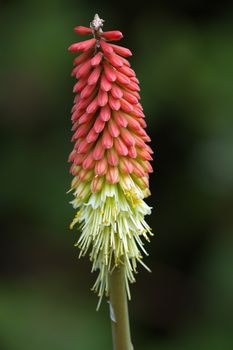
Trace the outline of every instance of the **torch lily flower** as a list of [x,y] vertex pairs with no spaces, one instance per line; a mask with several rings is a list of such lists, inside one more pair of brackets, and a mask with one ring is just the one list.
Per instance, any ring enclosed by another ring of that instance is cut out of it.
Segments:
[[140,103],[139,82],[127,58],[132,55],[130,49],[110,43],[121,39],[124,35],[119,31],[112,31],[102,32],[103,21],[96,15],[89,28],[81,26],[75,27],[75,32],[81,35],[91,34],[93,38],[70,45],[69,51],[81,54],[74,59],[74,67],[71,75],[79,79],[73,88],[76,95],[72,109],[73,137],[74,147],[69,157],[73,179],[71,187],[74,197],[72,204],[77,211],[74,219],[70,226],[72,229],[77,223],[81,233],[77,245],[80,249],[80,257],[88,253],[93,266],[92,271],[98,270],[99,274],[93,288],[98,294],[101,300],[104,294],[109,295],[109,274],[120,265],[124,265],[126,290],[130,299],[129,282],[135,282],[134,276],[138,262],[148,269],[142,260],[147,253],[144,247],[143,239],[148,240],[153,233],[143,217],[151,213],[151,208],[145,203],[144,198],[150,195],[148,180],[148,174],[153,171],[150,164],[152,151],[147,144],[150,140],[145,130],[146,125],[143,109]]

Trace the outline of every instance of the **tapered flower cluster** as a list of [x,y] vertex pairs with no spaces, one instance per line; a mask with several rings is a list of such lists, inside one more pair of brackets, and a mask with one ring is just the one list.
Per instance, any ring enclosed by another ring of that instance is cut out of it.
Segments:
[[125,265],[125,280],[127,291],[130,298],[128,281],[135,282],[134,275],[138,262],[146,267],[142,261],[142,253],[147,254],[143,245],[142,238],[149,240],[151,229],[144,220],[144,216],[151,213],[151,208],[142,200],[150,194],[148,182],[148,174],[153,171],[150,164],[152,149],[145,143],[151,140],[145,130],[146,124],[142,107],[140,103],[139,82],[130,64],[126,58],[132,55],[129,49],[108,42],[122,39],[122,33],[118,31],[102,32],[103,21],[96,15],[89,28],[80,26],[75,28],[75,32],[81,35],[92,34],[93,38],[69,46],[70,51],[81,54],[74,59],[74,68],[71,74],[78,79],[73,90],[76,94],[72,111],[73,135],[74,148],[69,157],[71,164],[71,172],[74,177],[71,186],[74,196],[72,203],[77,212],[70,228],[77,224],[82,232],[76,245],[80,248],[80,257],[88,252],[93,265],[93,270],[99,270],[99,274],[94,287],[101,299],[104,293],[108,294],[109,289],[108,280],[109,273],[118,265]]

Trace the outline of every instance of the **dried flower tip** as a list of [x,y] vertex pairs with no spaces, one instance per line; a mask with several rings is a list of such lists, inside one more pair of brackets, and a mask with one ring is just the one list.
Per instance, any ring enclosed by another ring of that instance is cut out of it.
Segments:
[[101,20],[98,14],[95,14],[94,18],[90,24],[91,29],[92,29],[97,32],[101,31],[100,32],[102,31],[101,27],[102,29],[104,21],[102,18]]

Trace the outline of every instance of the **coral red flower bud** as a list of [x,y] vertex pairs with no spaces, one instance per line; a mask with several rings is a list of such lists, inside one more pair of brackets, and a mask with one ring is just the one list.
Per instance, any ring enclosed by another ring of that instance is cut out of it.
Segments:
[[113,144],[113,138],[110,134],[107,128],[105,128],[105,129],[102,136],[102,145],[105,149],[109,149],[112,148]]
[[88,103],[87,110],[86,108],[87,113],[95,113],[97,110],[99,106],[98,103],[98,97],[96,97],[89,105]]
[[83,162],[85,158],[85,155],[83,154],[77,154],[77,152],[74,160],[74,164],[77,165],[81,165]]
[[91,191],[94,193],[100,191],[102,187],[104,182],[104,178],[102,177],[96,177],[92,180],[91,185]]
[[139,120],[140,125],[144,130],[147,126],[147,122],[146,124],[145,119],[141,118]]
[[119,99],[116,99],[110,95],[109,98],[109,105],[112,110],[118,111],[120,109],[121,105],[121,103]]
[[84,62],[89,58],[92,56],[93,52],[91,49],[83,53],[79,56],[74,59],[73,63],[74,65],[78,65]]
[[133,108],[132,115],[138,118],[144,118],[145,117],[144,113],[140,110],[136,108],[135,107],[134,105]]
[[138,103],[138,101],[137,96],[136,98],[133,94],[126,91],[123,92],[124,99],[128,102],[133,105]]
[[151,173],[153,172],[153,169],[151,165],[147,160],[146,162],[144,162],[143,161],[142,166],[146,171],[146,172]]
[[79,172],[78,176],[81,181],[90,181],[93,177],[93,172],[88,169],[81,169]]
[[145,172],[143,168],[135,159],[132,159],[130,160],[133,166],[133,171],[137,176],[141,177],[145,176]]
[[92,32],[91,28],[82,26],[78,26],[74,28],[74,31],[78,34],[83,35],[92,34]]
[[86,125],[86,123],[90,124],[89,123],[93,118],[93,114],[83,113],[85,114],[82,114],[78,120],[78,124],[80,125],[85,123]]
[[146,144],[144,144],[145,149],[149,152],[147,153],[153,154],[154,153],[150,146]]
[[128,156],[131,158],[136,158],[137,157],[137,153],[136,149],[133,145],[129,147],[128,150]]
[[97,160],[95,166],[95,174],[97,175],[101,175],[99,176],[105,175],[108,169],[108,163],[106,159],[104,157],[103,159]]
[[73,136],[72,140],[75,140],[84,136],[86,136],[87,133],[89,128],[87,128],[85,124],[81,124],[83,125],[80,125]]
[[[136,91],[140,91],[140,89],[137,83],[132,82],[132,80],[128,78],[130,81],[127,87],[129,90]],[[123,77],[127,77],[126,76],[122,74]]]
[[140,124],[137,120],[132,117],[128,115],[125,115],[125,117],[127,121],[129,128],[130,128],[134,131],[139,131],[141,128]]
[[133,111],[133,107],[132,104],[131,104],[124,99],[122,98],[120,101],[121,107],[124,112],[129,113]]
[[133,171],[133,166],[129,159],[125,158],[121,158],[119,165],[119,167],[122,173],[124,173],[131,174]]
[[116,57],[122,61],[123,65],[125,65],[129,67],[131,66],[130,62],[128,60],[121,56],[115,53],[115,56],[113,57]]
[[91,65],[94,66],[98,66],[100,63],[103,57],[103,53],[102,52],[98,52],[91,60]]
[[119,46],[114,44],[109,44],[110,46],[114,51],[116,53],[124,57],[127,57],[132,56],[132,52],[128,49],[124,47]]
[[95,123],[94,124],[93,129],[94,129],[96,133],[101,133],[105,126],[105,121],[102,120],[100,116],[99,115],[96,119]]
[[76,150],[73,150],[70,154],[68,158],[68,162],[73,162],[75,158],[76,154]]
[[81,92],[80,95],[81,98],[86,98],[90,96],[93,92],[95,88],[95,85],[86,85]]
[[111,110],[109,106],[110,105],[105,105],[107,106],[102,107],[100,113],[100,118],[105,122],[109,120],[111,116]]
[[101,37],[111,41],[117,41],[123,38],[123,34],[119,31],[107,31],[109,32],[105,32],[101,33]]
[[127,129],[126,128],[122,128],[121,131],[121,136],[127,146],[133,146],[135,143],[135,139],[131,132]]
[[124,113],[116,112],[114,114],[114,119],[120,128],[121,127],[126,127],[128,124],[128,122],[125,115],[122,114]]
[[96,133],[96,131],[92,128],[89,132],[86,138],[86,139],[88,143],[92,143],[96,141],[98,137],[98,133]]
[[108,130],[111,136],[114,137],[118,137],[120,134],[120,130],[113,118],[109,120],[108,125]]
[[93,38],[82,42],[73,44],[68,48],[69,50],[70,51],[75,52],[82,51],[86,51],[95,45],[96,41],[96,40],[97,39]]
[[[80,99],[79,101],[75,101],[76,105],[76,111],[78,110],[82,111],[80,110],[85,110],[86,108],[90,106],[90,105],[93,100],[93,95],[90,95],[88,98],[84,99]],[[92,113],[91,111],[87,113]]]
[[78,93],[82,91],[82,89],[86,86],[87,82],[86,79],[81,79],[83,80],[79,80],[74,86],[73,91],[74,92]]
[[77,66],[76,78],[79,78],[87,76],[89,72],[90,72],[92,68],[90,60],[87,61],[78,67]]
[[101,89],[107,92],[110,90],[111,90],[112,86],[111,84],[107,79],[105,75],[106,74],[102,74],[101,81],[101,86],[100,84]]
[[101,140],[99,140],[95,146],[93,153],[93,157],[95,160],[99,160],[103,158],[104,157],[105,149],[102,144]]
[[95,173],[96,175],[100,175],[101,176],[106,174],[108,168],[108,164],[106,159],[104,157],[103,159],[96,161],[95,168]]
[[113,48],[110,46],[111,45],[102,40],[100,40],[99,43],[105,55],[106,54],[110,54],[113,52]]
[[118,55],[112,54],[105,54],[105,56],[110,64],[112,64],[113,67],[118,68],[123,66],[123,63],[121,59],[116,56]]
[[94,167],[95,161],[94,161],[92,153],[90,153],[84,160],[82,164],[83,169],[92,169]]
[[117,77],[115,72],[113,68],[108,64],[105,61],[103,65],[104,69],[105,75],[107,79],[109,82],[113,82],[115,81]]
[[128,89],[129,87],[127,86],[131,83],[129,78],[123,74],[118,71],[116,73],[116,78],[117,82],[124,86],[125,84]]
[[117,166],[119,161],[119,158],[116,151],[112,148],[108,150],[107,153],[107,158],[108,164],[113,166]]
[[107,104],[108,100],[108,96],[107,92],[103,91],[104,90],[99,90],[98,97],[98,105],[102,107],[103,107]]
[[127,156],[128,152],[128,148],[127,147],[121,138],[116,138],[114,143],[116,151],[117,151],[118,155],[123,156]]
[[99,66],[97,66],[91,73],[87,81],[88,85],[96,85],[97,82],[100,76],[101,72],[101,67]]
[[136,77],[136,76],[132,77],[131,76],[131,81],[136,83],[139,84],[139,81]]
[[116,84],[112,84],[111,93],[114,98],[119,99],[122,97],[124,93],[120,87]]
[[87,154],[87,153],[90,149],[91,148],[91,144],[86,141],[88,140],[84,139],[80,142],[80,143],[77,149],[77,153],[79,154],[83,154],[83,155]]
[[119,68],[119,71],[123,74],[124,74],[129,77],[131,78],[135,76],[135,73],[130,67],[123,65]]
[[108,171],[106,175],[106,179],[109,183],[114,184],[118,182],[119,180],[119,172],[117,167],[109,167]]

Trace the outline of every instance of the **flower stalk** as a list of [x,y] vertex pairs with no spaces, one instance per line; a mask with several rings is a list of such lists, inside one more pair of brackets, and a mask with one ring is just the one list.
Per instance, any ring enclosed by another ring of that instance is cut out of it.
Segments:
[[112,328],[113,350],[133,350],[133,347],[131,341],[129,319],[127,297],[125,288],[124,275],[125,277],[124,270],[124,266],[118,266],[113,272],[110,276],[110,315]]

